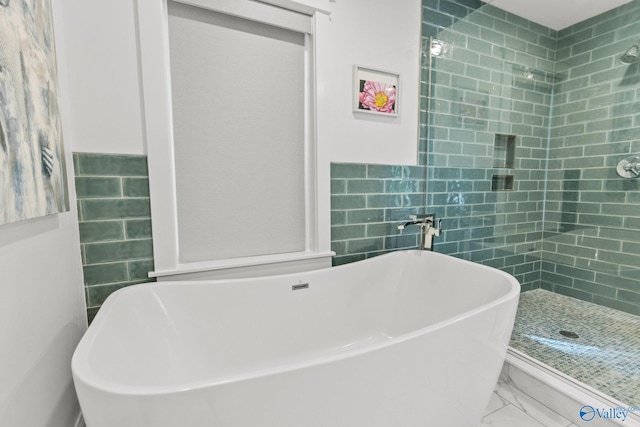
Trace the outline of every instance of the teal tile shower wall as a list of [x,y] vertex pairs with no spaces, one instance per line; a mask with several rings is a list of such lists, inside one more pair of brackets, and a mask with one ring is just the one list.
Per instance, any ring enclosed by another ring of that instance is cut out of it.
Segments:
[[88,313],[90,321],[106,297],[113,292],[128,285],[150,281],[146,275],[153,269],[153,258],[147,164],[146,156],[74,153],[73,158],[74,162],[76,191],[78,202],[79,226],[83,268]]
[[[428,185],[427,205],[443,220],[445,231],[440,251],[462,258],[497,267],[515,276],[526,290],[540,287],[540,275],[546,162],[549,118],[554,78],[555,32],[551,30],[491,6],[484,6],[478,9],[467,8],[463,20],[455,20],[445,28],[434,26],[431,21],[423,23],[424,45],[429,44],[428,35],[449,44],[449,54],[423,63],[423,88],[431,87],[429,126],[421,129],[423,139],[427,139]],[[507,191],[492,191],[493,175],[513,176],[513,188]],[[445,0],[433,4],[425,3],[423,16],[427,21],[436,12],[441,13]],[[515,141],[514,161],[505,161],[505,140]]]
[[621,179],[614,171],[618,162],[628,156],[640,156],[640,66],[623,64],[619,60],[623,53],[640,38],[640,1],[635,1],[561,31],[558,38],[556,71],[557,81],[553,103],[547,198],[542,270],[542,287],[552,291],[640,315],[640,179]]

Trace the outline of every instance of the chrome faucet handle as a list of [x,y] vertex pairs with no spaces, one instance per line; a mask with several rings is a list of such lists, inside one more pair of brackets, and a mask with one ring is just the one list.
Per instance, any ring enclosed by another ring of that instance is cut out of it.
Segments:
[[434,228],[434,232],[433,234],[438,237],[441,235],[442,231],[442,219],[439,219],[437,228]]
[[617,164],[616,169],[617,174],[621,177],[629,179],[630,178],[640,178],[640,157],[636,156],[631,156],[622,160]]
[[635,162],[627,164],[623,167],[625,171],[630,172],[631,172],[636,176],[640,176],[640,163],[636,162]]

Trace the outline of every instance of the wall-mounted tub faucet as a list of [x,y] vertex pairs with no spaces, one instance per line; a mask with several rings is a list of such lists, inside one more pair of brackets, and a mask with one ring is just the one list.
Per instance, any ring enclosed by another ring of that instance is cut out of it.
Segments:
[[410,215],[410,221],[407,222],[398,226],[398,230],[403,231],[407,226],[416,225],[420,227],[420,248],[423,250],[433,250],[433,236],[440,236],[442,220],[439,220],[436,228],[436,221],[435,214],[431,214],[419,219],[418,219],[417,215]]

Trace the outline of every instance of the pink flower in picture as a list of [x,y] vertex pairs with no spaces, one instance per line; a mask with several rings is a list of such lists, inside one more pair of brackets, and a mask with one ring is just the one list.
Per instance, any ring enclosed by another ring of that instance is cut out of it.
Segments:
[[395,113],[396,90],[396,86],[367,80],[360,83],[364,82],[362,88],[362,92],[359,93],[359,101],[363,109],[384,113]]

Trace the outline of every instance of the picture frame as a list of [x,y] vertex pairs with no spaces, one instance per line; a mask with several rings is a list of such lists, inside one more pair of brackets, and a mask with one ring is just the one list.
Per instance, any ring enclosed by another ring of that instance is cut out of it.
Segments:
[[392,117],[399,117],[399,104],[400,74],[395,72],[387,71],[358,65],[354,65],[353,70],[353,77],[354,81],[353,92],[353,111],[357,113],[371,114]]

